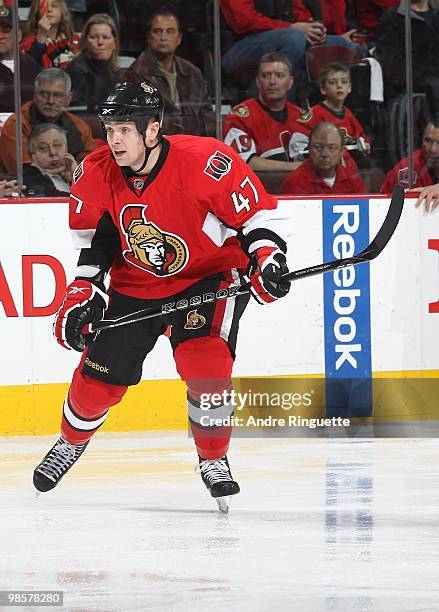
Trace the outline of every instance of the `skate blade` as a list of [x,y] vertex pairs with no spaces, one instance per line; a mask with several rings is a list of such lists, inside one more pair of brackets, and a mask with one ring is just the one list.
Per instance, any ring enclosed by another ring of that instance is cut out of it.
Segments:
[[35,494],[35,499],[37,499],[41,496],[41,492],[40,491],[36,491]]
[[226,496],[228,497],[220,497],[216,498],[216,500],[218,507],[219,511],[224,514],[228,514],[229,510],[230,502],[230,496]]

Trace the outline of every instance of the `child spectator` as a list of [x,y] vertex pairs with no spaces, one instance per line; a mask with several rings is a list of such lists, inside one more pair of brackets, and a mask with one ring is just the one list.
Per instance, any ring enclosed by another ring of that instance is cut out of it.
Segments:
[[79,38],[74,34],[70,14],[65,0],[48,0],[44,3],[40,0],[32,0],[28,18],[25,29],[26,36],[21,46],[22,50],[28,53],[44,68],[56,67],[64,69],[73,58],[78,48]]
[[72,81],[72,89],[73,97],[72,102],[73,106],[86,105],[89,112],[95,112],[98,104],[106,98],[118,80],[118,73],[119,39],[115,23],[108,14],[95,14],[85,23],[80,43],[80,51],[78,56],[72,60],[67,69]]
[[[370,144],[362,126],[351,111],[344,103],[351,90],[351,81],[349,68],[343,64],[334,62],[325,65],[320,72],[319,78],[321,95],[325,96],[323,102],[313,106],[309,111],[304,113],[297,121],[297,131],[293,136],[291,146],[292,152],[298,155],[308,147],[309,136],[313,128],[321,121],[329,121],[338,126],[344,135],[344,147],[353,145],[365,156],[370,154]],[[344,160],[346,167],[356,168],[356,164],[345,148],[344,153]]]

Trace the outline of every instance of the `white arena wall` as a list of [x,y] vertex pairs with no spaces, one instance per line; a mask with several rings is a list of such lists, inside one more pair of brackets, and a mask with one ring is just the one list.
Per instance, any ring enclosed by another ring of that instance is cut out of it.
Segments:
[[[401,220],[393,238],[379,258],[369,264],[297,281],[287,298],[269,307],[261,307],[252,301],[242,319],[235,368],[236,382],[268,377],[276,383],[296,377],[325,379],[352,378],[360,380],[370,378],[435,377],[439,371],[439,214],[428,214],[414,207],[414,199],[407,198]],[[2,343],[0,378],[0,435],[48,433],[58,431],[62,404],[79,353],[62,349],[52,338],[52,320],[63,296],[66,283],[72,279],[77,257],[69,235],[67,202],[60,200],[15,200],[0,200],[0,336]],[[389,198],[363,197],[340,199],[283,199],[279,205],[288,209],[295,229],[288,256],[290,270],[319,263],[344,249],[347,255],[350,249],[361,250],[378,231],[388,208]],[[145,363],[142,383],[131,390],[105,423],[105,430],[177,429],[186,427],[185,390],[176,373],[168,340],[164,335]]]

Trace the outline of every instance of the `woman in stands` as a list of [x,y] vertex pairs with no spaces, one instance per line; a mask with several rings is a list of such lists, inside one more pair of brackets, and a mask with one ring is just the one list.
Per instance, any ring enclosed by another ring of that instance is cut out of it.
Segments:
[[28,53],[44,68],[55,67],[65,69],[77,53],[79,46],[79,37],[74,33],[70,14],[65,0],[32,0],[28,18],[26,24],[25,31],[26,35],[20,49]]
[[75,106],[86,106],[89,112],[95,112],[98,104],[105,99],[116,83],[121,80],[118,63],[119,49],[119,39],[117,30],[113,20],[108,14],[95,14],[85,23],[80,43],[80,53],[66,69],[72,80],[73,99],[71,103]]

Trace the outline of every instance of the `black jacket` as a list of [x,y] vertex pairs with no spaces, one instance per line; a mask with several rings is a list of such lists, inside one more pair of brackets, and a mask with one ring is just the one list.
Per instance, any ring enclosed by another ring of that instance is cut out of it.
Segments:
[[98,61],[90,58],[85,52],[70,62],[66,70],[72,81],[72,90],[73,96],[71,104],[74,106],[78,106],[82,105],[86,106],[88,111],[92,113],[96,112],[97,106],[100,102],[104,101],[108,95],[113,89],[115,84],[121,80],[119,73],[112,70],[110,62],[106,61]]
[[39,197],[43,196],[56,197],[70,196],[69,192],[66,192],[57,190],[50,178],[44,175],[37,167],[30,164],[23,165],[23,181],[26,186],[26,196],[32,196]]
[[[384,78],[387,88],[399,90],[405,87],[405,19],[402,4],[386,12],[383,16],[377,31],[376,46],[376,57],[382,65]],[[421,85],[431,76],[439,76],[439,12],[434,12],[431,24],[424,18],[422,12],[411,11],[413,76],[415,88]],[[386,93],[386,97],[393,95],[393,91]]]
[[[20,71],[21,93],[21,103],[32,100],[33,96],[35,78],[41,70],[36,61],[26,53],[20,51]],[[7,66],[0,62],[0,113],[14,112],[14,75]]]

